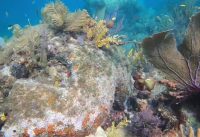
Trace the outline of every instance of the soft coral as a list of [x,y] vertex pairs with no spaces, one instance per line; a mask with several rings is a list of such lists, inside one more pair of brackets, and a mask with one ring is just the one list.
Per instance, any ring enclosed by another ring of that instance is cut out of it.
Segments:
[[183,99],[187,97],[196,93],[199,94],[200,92],[200,37],[200,13],[198,13],[198,14],[192,17],[191,20],[187,34],[182,44],[178,46],[176,46],[176,41],[174,37],[171,33],[172,32],[168,31],[157,34],[150,38],[146,38],[143,42],[142,44],[144,51],[144,53],[151,63],[156,67],[165,73],[171,78],[173,79],[181,85],[180,92],[178,92],[171,94],[179,99]]

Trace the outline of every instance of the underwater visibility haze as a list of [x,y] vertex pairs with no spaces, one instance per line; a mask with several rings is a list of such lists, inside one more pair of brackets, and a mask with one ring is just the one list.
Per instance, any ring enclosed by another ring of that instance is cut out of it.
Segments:
[[194,0],[22,0],[18,1],[2,0],[0,4],[0,117],[0,137],[100,137],[200,137],[200,17],[200,0]]

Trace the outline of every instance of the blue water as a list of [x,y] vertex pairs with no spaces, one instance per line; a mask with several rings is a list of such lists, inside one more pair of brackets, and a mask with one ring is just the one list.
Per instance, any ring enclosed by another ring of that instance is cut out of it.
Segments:
[[[131,37],[135,37],[135,39],[141,39],[145,36],[156,32],[154,29],[157,24],[151,20],[157,16],[170,15],[174,7],[178,5],[185,4],[185,2],[190,0],[135,0],[138,6],[132,5],[130,1],[135,1],[133,0],[125,0],[119,4],[111,4],[112,8],[107,8],[106,14],[107,13],[113,14],[115,12],[117,13],[118,19],[125,18],[123,22],[123,33],[125,33]],[[14,24],[19,24],[20,26],[24,26],[28,24],[34,25],[39,23],[41,19],[41,15],[40,15],[42,7],[46,4],[52,0],[22,0],[18,1],[14,0],[1,0],[0,5],[0,37],[7,37],[11,36],[11,32],[8,29],[8,27]],[[70,11],[75,11],[75,10],[87,8],[91,15],[91,16],[95,16],[94,15],[95,10],[94,4],[92,5],[88,5],[87,1],[93,1],[93,3],[104,4],[106,0],[62,0],[62,2],[66,4]],[[171,29],[175,29],[179,27],[175,24]],[[187,20],[183,21],[185,26],[186,26],[188,22]],[[146,19],[146,22],[141,23],[141,20],[143,20]],[[197,6],[200,1],[196,0],[196,2]],[[118,1],[123,1],[121,0],[115,0]],[[89,10],[90,9],[94,9],[94,10]],[[191,0],[191,1],[195,1],[195,0]]]
[[[19,0],[21,1],[13,0],[1,0],[0,5],[0,36],[10,36],[11,34],[12,33],[8,31],[8,27],[11,25],[15,24],[19,24],[22,26],[24,26],[28,24],[30,20],[31,25],[33,25],[38,24],[41,19],[41,17],[40,15],[42,7],[45,7],[43,6],[51,1],[49,0]],[[85,5],[84,0],[63,0],[63,1],[68,7],[70,11],[74,11],[78,9],[82,9]]]

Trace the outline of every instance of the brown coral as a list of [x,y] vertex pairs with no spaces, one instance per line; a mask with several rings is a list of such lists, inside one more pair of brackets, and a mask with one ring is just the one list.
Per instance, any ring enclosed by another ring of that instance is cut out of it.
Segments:
[[67,19],[66,17],[66,22],[65,22],[66,24],[64,30],[64,31],[69,32],[83,32],[83,28],[86,26],[88,26],[91,22],[92,24],[92,20],[91,18],[86,10],[80,11],[81,10],[77,11],[78,12],[68,14]]
[[52,28],[56,30],[61,30],[65,32],[83,32],[83,28],[86,26],[87,26],[92,22],[92,18],[91,18],[86,10],[81,11],[81,10],[78,11],[74,13],[68,13],[68,9],[67,8],[61,1],[58,0],[54,3],[50,3],[46,5],[42,11],[42,14],[44,22],[46,23]]
[[56,28],[60,28],[64,26],[66,15],[67,17],[67,9],[61,1],[56,1],[55,3],[51,3],[46,5],[42,12],[42,14],[44,21],[45,22],[51,26],[51,27]]

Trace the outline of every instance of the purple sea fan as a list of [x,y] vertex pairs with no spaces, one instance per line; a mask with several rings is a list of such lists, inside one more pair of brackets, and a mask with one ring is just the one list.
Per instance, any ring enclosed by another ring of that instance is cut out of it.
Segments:
[[133,117],[131,118],[131,122],[128,126],[128,128],[127,126],[129,132],[136,136],[141,137],[160,137],[162,136],[162,132],[159,127],[161,124],[161,119],[160,121],[159,117],[153,115],[153,114],[152,110],[148,109],[146,110],[141,112],[135,113]]
[[162,71],[167,75],[169,79],[172,79],[176,81],[182,87],[180,87],[178,92],[173,92],[175,93],[169,94],[176,98],[178,102],[187,99],[187,97],[193,95],[200,94],[200,13],[198,13],[198,14],[192,17],[187,31],[186,36],[182,44],[177,46],[176,43],[175,37],[172,35],[170,31],[164,32],[157,34],[150,38],[146,38],[142,43],[142,45],[144,53],[149,60],[154,66]]

